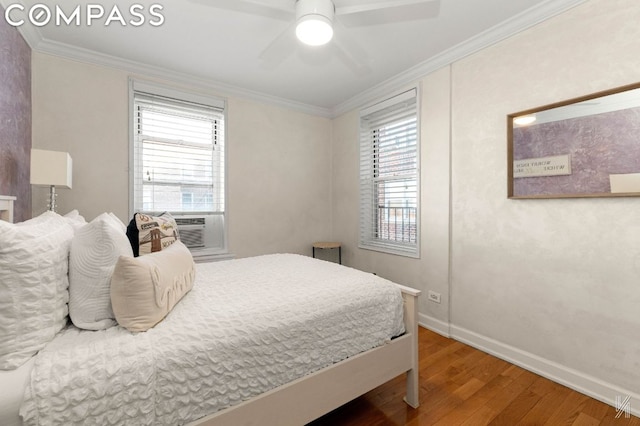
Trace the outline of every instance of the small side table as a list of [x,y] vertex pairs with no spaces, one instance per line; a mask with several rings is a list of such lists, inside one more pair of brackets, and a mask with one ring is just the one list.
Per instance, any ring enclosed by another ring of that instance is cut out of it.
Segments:
[[339,242],[314,242],[312,248],[312,255],[314,259],[316,256],[316,249],[338,249],[338,256],[339,264],[341,264],[341,243]]

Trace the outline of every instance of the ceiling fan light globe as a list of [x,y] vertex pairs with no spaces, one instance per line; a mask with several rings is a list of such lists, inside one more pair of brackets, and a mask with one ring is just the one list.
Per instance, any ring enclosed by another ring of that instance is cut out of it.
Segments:
[[296,35],[299,40],[307,45],[318,46],[328,43],[333,38],[333,30],[331,21],[326,16],[311,14],[313,15],[306,15],[299,19],[296,28]]

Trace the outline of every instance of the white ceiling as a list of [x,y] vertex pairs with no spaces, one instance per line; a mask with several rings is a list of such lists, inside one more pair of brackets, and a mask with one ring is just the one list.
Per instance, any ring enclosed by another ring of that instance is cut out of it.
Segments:
[[[78,5],[101,4],[108,10],[117,4],[127,21],[133,18],[128,13],[130,5],[137,3],[149,8],[150,4],[162,4],[165,22],[157,28],[147,24],[138,27],[122,25],[116,22],[105,27],[104,19],[95,21],[93,25],[48,25],[41,27],[26,24],[20,27],[20,31],[33,49],[89,61],[211,86],[230,94],[236,93],[293,105],[321,115],[331,116],[362,101],[376,88],[405,84],[429,72],[551,17],[586,0],[431,0],[429,7],[407,20],[364,26],[338,26],[333,42],[323,47],[309,47],[296,42],[290,20],[227,9],[224,5],[240,8],[233,0],[121,0],[103,1],[60,0],[46,4],[56,4],[69,13]],[[288,39],[278,41],[291,48],[282,60],[264,60],[261,56],[280,35]],[[279,4],[294,10],[296,0],[262,0],[263,3]],[[381,0],[343,0],[351,4],[376,2]],[[38,0],[21,0],[27,11]],[[18,1],[0,0],[5,9]],[[345,55],[344,51],[355,52],[355,56]],[[362,66],[356,66],[354,58],[359,59]],[[342,0],[334,0],[338,8]]]

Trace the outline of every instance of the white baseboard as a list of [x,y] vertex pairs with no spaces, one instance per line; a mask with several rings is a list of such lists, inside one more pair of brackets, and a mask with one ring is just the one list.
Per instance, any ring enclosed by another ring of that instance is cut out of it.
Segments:
[[[487,337],[455,325],[450,325],[442,321],[420,314],[419,324],[435,332],[459,341],[549,379],[612,406],[616,408],[616,397],[625,398],[630,397],[629,404],[620,409],[627,408],[631,414],[640,417],[640,394],[622,388],[589,375]],[[625,413],[620,413],[623,418]]]
[[450,326],[448,322],[445,322],[429,316],[419,313],[419,317],[418,322],[423,327],[449,338],[451,337],[450,330]]

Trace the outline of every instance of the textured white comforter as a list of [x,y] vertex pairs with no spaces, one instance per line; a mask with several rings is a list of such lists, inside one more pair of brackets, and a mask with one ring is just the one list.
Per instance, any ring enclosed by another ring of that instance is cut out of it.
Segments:
[[403,332],[401,292],[393,283],[372,275],[330,263],[296,255],[269,255],[260,257],[197,265],[197,275],[194,288],[159,325],[144,333],[131,333],[120,327],[99,331],[81,331],[71,326],[63,331],[37,356],[21,412],[27,425],[97,424],[174,425],[183,424],[237,403],[356,354],[380,345]]

